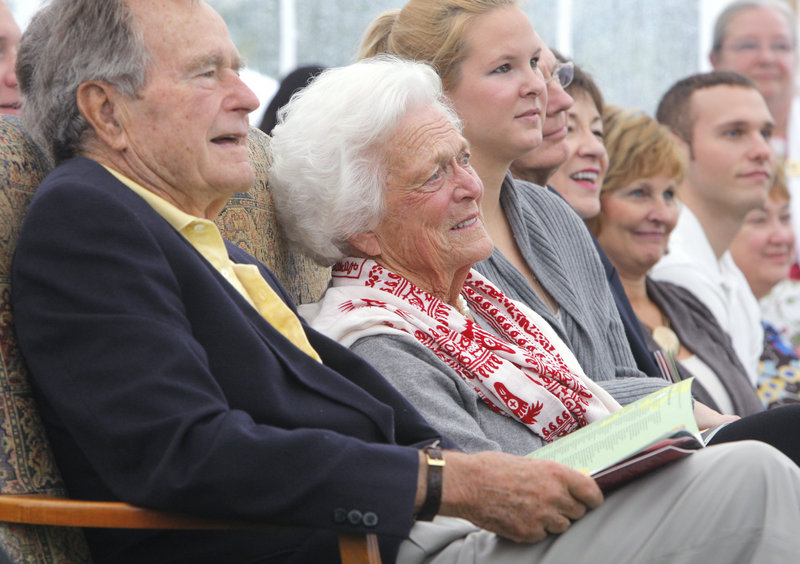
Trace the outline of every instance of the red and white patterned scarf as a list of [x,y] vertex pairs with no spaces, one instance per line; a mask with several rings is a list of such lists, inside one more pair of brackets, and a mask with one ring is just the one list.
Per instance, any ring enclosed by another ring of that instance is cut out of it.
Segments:
[[332,284],[319,304],[303,306],[302,313],[312,326],[347,346],[364,336],[400,332],[410,335],[433,352],[462,378],[494,411],[517,419],[546,441],[551,441],[608,414],[620,407],[605,391],[583,374],[578,362],[549,325],[537,314],[522,304],[513,301],[473,269],[468,276],[461,294],[466,300],[473,314],[481,317],[497,336],[486,330],[454,308],[416,286],[404,278],[385,269],[372,260],[348,258],[334,266]]

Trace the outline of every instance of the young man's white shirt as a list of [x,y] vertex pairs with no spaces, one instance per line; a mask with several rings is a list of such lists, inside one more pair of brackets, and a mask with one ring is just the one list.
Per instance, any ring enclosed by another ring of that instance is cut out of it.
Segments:
[[755,385],[758,375],[758,364],[763,348],[763,332],[759,305],[744,276],[727,250],[718,261],[700,222],[685,205],[681,210],[677,224],[670,236],[668,252],[653,268],[650,274],[654,279],[668,281],[683,287],[695,294],[711,311],[719,324],[731,338],[733,346],[751,381]]

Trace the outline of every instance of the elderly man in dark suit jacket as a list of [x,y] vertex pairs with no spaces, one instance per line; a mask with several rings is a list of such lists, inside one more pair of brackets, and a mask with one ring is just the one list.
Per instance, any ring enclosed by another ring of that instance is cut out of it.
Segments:
[[[217,517],[252,518],[311,529],[268,532],[93,532],[89,539],[96,562],[336,562],[335,531],[376,532],[386,562],[394,562],[399,550],[435,538],[444,562],[465,552],[481,562],[562,561],[598,534],[635,553],[642,542],[652,547],[651,531],[632,542],[616,543],[642,511],[656,518],[654,528],[667,537],[663,515],[676,509],[630,490],[581,520],[583,533],[557,536],[604,499],[594,480],[560,464],[492,452],[471,454],[437,448],[449,446],[381,376],[353,354],[305,326],[273,275],[244,252],[222,240],[212,221],[233,193],[245,190],[254,182],[246,146],[247,116],[258,104],[255,95],[239,80],[239,56],[219,15],[199,0],[52,0],[33,18],[22,40],[17,69],[25,101],[23,115],[35,139],[47,146],[59,164],[38,190],[21,233],[13,270],[13,299],[19,340],[30,369],[43,417],[70,494],[78,498],[114,500]],[[719,457],[698,455],[674,473],[691,491],[706,487],[699,479],[727,460],[732,469],[731,493],[746,489],[761,500],[765,484],[783,489],[778,499],[765,498],[763,514],[746,504],[734,511],[726,494],[724,517],[742,527],[748,516],[758,525],[740,538],[761,539],[797,529],[800,474],[792,463],[767,446],[719,447]],[[633,515],[615,509],[631,497],[640,500],[640,508],[624,503]],[[697,526],[704,539],[717,539],[709,530]],[[542,542],[516,545],[494,534],[520,541]],[[427,529],[420,523],[440,515]]]

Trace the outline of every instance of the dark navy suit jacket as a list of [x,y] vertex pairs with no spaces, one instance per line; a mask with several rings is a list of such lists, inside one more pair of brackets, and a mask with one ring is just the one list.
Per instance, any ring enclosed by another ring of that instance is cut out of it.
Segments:
[[[411,526],[418,467],[418,447],[440,438],[407,401],[371,367],[344,348],[306,326],[307,336],[324,361],[324,366],[307,356],[262,318],[183,237],[137,195],[94,161],[77,157],[50,173],[35,195],[21,233],[12,273],[13,303],[19,342],[30,370],[41,413],[70,495],[77,498],[119,500],[139,505],[224,517],[247,518],[324,529],[274,532],[159,532],[87,531],[96,561],[131,562],[233,562],[257,560],[327,562],[338,559],[335,531],[378,532],[385,561],[392,562],[398,545]],[[270,271],[235,246],[228,245],[233,261],[258,264],[264,277],[288,303],[292,302]]]

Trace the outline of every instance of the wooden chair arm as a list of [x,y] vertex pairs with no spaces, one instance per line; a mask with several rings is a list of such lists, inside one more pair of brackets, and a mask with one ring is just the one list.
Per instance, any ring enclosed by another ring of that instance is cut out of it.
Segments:
[[[282,527],[261,522],[202,518],[178,513],[147,509],[120,502],[90,501],[76,500],[51,496],[25,495],[0,495],[0,522],[73,527],[87,527],[141,529],[171,529],[202,530],[206,529],[247,530]],[[377,564],[381,562],[376,535],[339,533],[340,552],[343,564]]]

